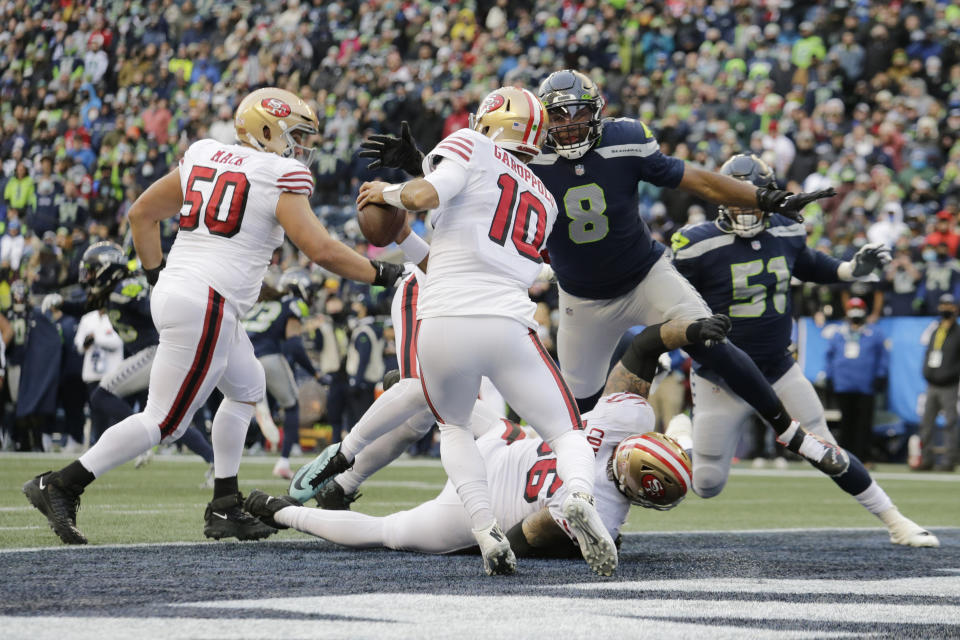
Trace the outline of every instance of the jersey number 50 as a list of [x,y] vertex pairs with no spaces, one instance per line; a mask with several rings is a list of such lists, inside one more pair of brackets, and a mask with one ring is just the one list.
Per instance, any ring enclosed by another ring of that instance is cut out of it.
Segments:
[[[196,165],[188,176],[183,202],[190,205],[189,211],[185,214],[181,212],[179,225],[182,230],[194,230],[198,227],[201,209],[204,213],[204,224],[210,234],[230,238],[239,232],[247,200],[250,185],[246,175],[240,172],[227,171],[217,175],[217,169]],[[194,187],[198,181],[214,183],[209,200],[205,204],[203,194]],[[229,191],[230,196],[227,207],[223,206]]]
[[[521,191],[518,198],[519,186],[515,178],[508,174],[501,174],[497,182],[501,194],[488,235],[490,239],[500,245],[504,246],[509,232],[513,243],[520,255],[537,263],[543,262],[540,254],[545,238],[545,229],[547,216],[543,203],[530,191]],[[528,241],[528,227],[532,216],[534,220],[534,229],[533,238]]]

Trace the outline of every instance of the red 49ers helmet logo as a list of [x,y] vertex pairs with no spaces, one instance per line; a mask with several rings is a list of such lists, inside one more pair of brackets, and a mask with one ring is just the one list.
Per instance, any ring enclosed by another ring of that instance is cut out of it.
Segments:
[[643,488],[646,495],[650,498],[662,498],[665,494],[665,489],[664,487],[657,477],[651,474],[646,474],[641,479],[641,485]]
[[289,116],[292,112],[291,108],[288,104],[277,98],[269,98],[261,100],[261,105],[267,113],[278,118],[283,118]]
[[487,113],[494,111],[498,109],[505,104],[505,98],[497,92],[488,96],[481,105],[478,111],[478,118],[481,117]]

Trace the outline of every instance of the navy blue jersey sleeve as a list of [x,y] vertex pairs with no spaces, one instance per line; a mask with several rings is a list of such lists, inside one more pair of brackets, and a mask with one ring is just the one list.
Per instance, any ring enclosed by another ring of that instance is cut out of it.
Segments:
[[598,153],[608,153],[612,155],[629,155],[636,158],[634,165],[640,179],[659,187],[677,188],[684,174],[684,162],[679,159],[663,154],[653,133],[646,124],[638,120],[622,118],[610,122],[609,126],[617,130],[617,138],[623,142],[614,146],[598,149]]
[[794,268],[793,275],[802,281],[826,284],[839,282],[837,271],[840,261],[824,253],[806,247],[798,253]]

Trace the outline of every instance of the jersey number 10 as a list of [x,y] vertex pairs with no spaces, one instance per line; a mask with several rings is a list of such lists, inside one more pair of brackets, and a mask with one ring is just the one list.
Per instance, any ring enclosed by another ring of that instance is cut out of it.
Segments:
[[[230,238],[239,232],[250,187],[248,179],[244,173],[231,171],[222,172],[217,177],[217,170],[209,167],[195,165],[189,175],[184,196],[184,203],[190,205],[190,210],[185,214],[181,212],[179,224],[181,230],[193,230],[197,228],[202,210],[205,225],[210,234]],[[194,187],[197,181],[214,183],[212,191],[208,202],[204,202],[203,194]],[[225,211],[223,205],[229,190],[230,196],[229,203]]]
[[[502,191],[488,235],[490,239],[503,247],[509,234],[513,243],[520,255],[537,263],[543,262],[540,253],[545,239],[546,213],[543,203],[530,191],[521,191],[518,198],[519,186],[515,178],[506,173],[499,176],[497,184]],[[535,231],[532,240],[527,241],[529,221],[533,215]]]

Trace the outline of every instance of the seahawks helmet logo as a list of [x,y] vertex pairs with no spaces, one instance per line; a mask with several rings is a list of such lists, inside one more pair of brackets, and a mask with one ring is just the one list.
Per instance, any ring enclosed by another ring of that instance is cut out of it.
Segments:
[[269,98],[261,100],[261,105],[267,113],[278,118],[283,118],[288,116],[291,114],[292,110],[288,104],[277,98]]

